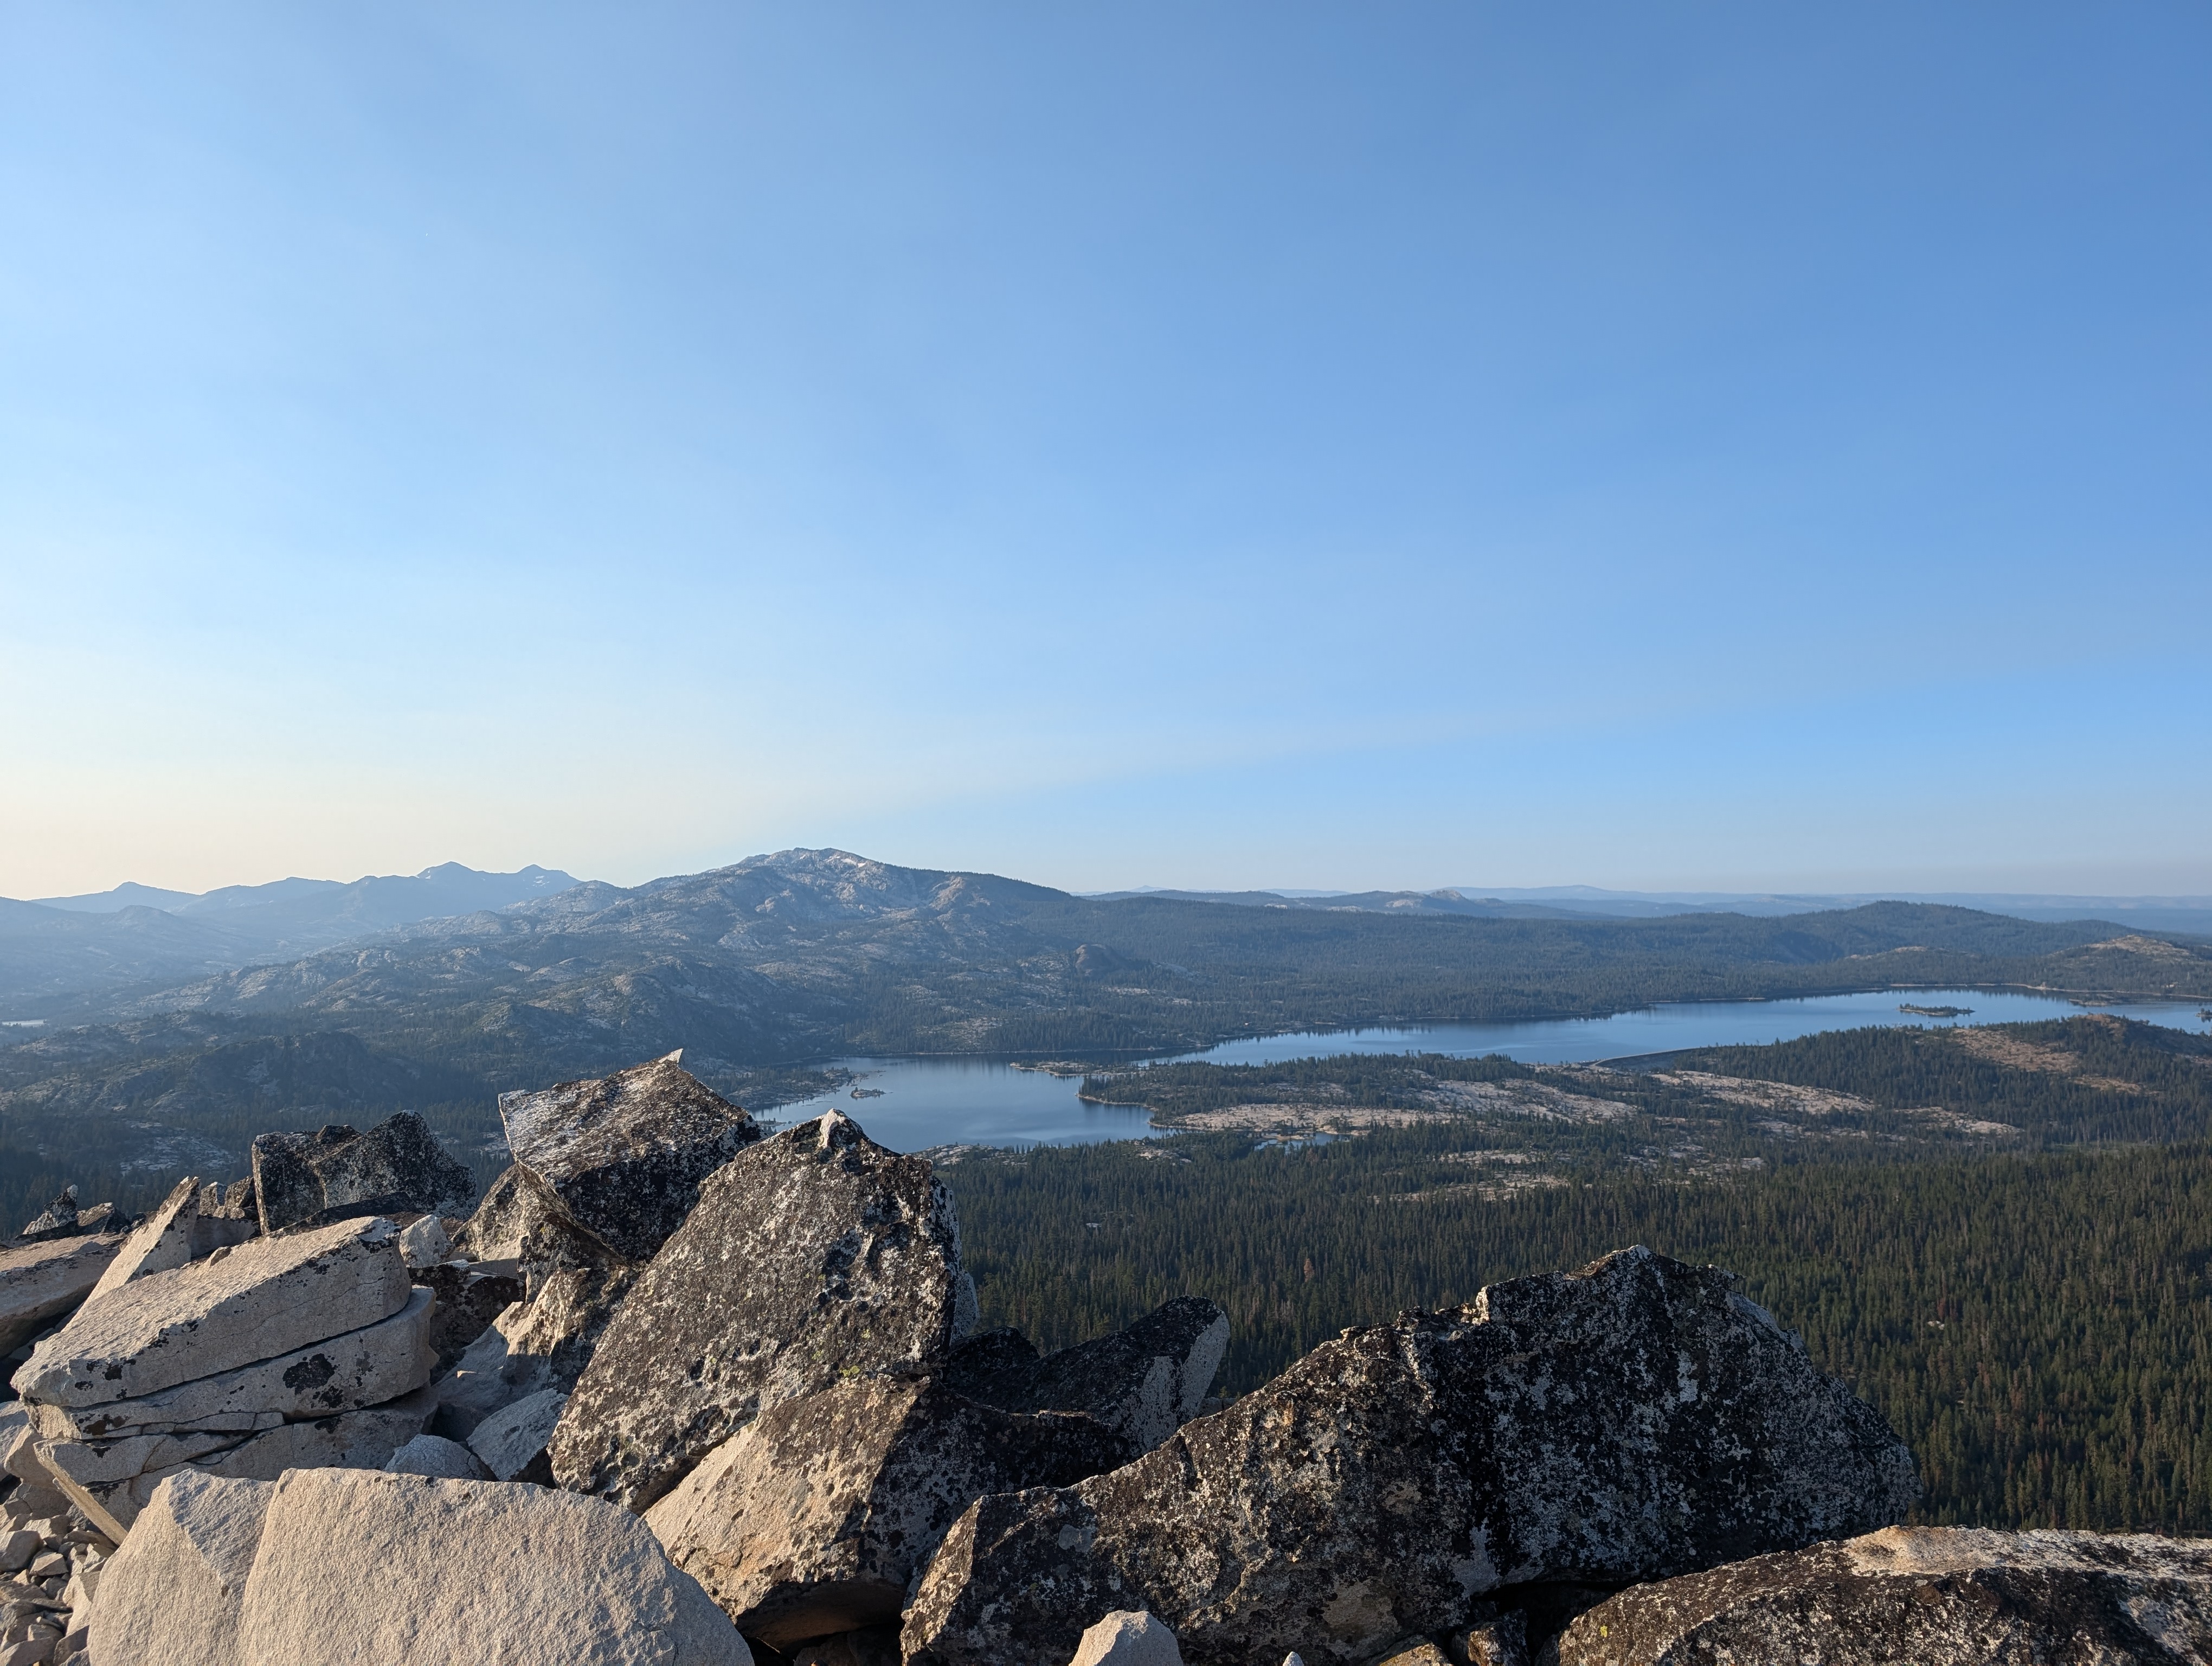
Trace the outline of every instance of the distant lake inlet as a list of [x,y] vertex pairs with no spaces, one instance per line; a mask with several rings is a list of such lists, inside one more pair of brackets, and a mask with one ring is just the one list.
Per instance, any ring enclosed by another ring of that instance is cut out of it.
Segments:
[[[2063,997],[1968,989],[1873,992],[1767,1001],[1711,1001],[1656,1006],[1602,1018],[1296,1033],[1230,1041],[1202,1051],[1161,1057],[1236,1066],[1346,1054],[1437,1053],[1461,1058],[1498,1054],[1528,1063],[1597,1062],[1708,1046],[1762,1044],[1827,1031],[1881,1025],[1930,1027],[2036,1021],[2098,1012],[2201,1033],[2209,1024],[2197,1002],[2080,1006]],[[882,1144],[904,1152],[955,1143],[1020,1146],[1143,1138],[1150,1135],[1149,1114],[1140,1107],[1087,1104],[1078,1097],[1080,1079],[990,1060],[957,1056],[836,1060],[859,1079],[834,1093],[775,1108],[768,1116],[784,1126],[838,1109]]]

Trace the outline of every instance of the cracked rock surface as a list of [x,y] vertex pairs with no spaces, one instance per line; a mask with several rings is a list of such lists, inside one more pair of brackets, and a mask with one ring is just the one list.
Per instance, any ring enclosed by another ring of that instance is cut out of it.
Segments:
[[750,1116],[680,1068],[680,1052],[599,1079],[565,1083],[540,1091],[503,1096],[499,1108],[513,1160],[540,1179],[571,1219],[627,1262],[648,1260],[690,1213],[702,1180],[764,1134]]
[[856,1374],[932,1369],[972,1322],[975,1292],[963,1272],[952,1197],[923,1159],[888,1152],[840,1113],[833,1112],[746,1148],[706,1181],[690,1218],[666,1242],[616,1310],[577,1383],[550,1450],[560,1484],[642,1511],[672,1489],[708,1454],[764,1410]]
[[957,1516],[983,1493],[1069,1484],[1121,1464],[1137,1454],[1127,1438],[1085,1414],[1014,1415],[960,1396],[928,1377],[861,1377],[769,1409],[716,1450],[645,1516],[675,1564],[692,1574],[747,1633],[779,1649],[820,1636],[896,1622],[910,1582]]
[[1295,1650],[1312,1666],[1360,1666],[1399,1638],[1443,1632],[1483,1593],[1509,1584],[1565,1579],[1619,1586],[1887,1525],[1917,1495],[1910,1453],[1873,1409],[1817,1371],[1765,1313],[1731,1292],[1729,1275],[1631,1249],[1571,1274],[1523,1278],[1487,1288],[1466,1307],[1347,1331],[1225,1410],[1188,1425],[1137,1462],[1073,1487],[984,1497],[953,1526],[908,1605],[902,1639],[908,1658],[944,1666],[1064,1666],[1086,1625],[1116,1609],[1145,1608],[1170,1626],[1194,1661],[1278,1660]]

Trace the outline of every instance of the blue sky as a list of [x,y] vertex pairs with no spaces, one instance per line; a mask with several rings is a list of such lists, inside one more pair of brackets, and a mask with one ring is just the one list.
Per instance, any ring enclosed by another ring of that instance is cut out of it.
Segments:
[[2212,15],[2191,6],[1310,5],[392,5],[0,9],[0,895],[538,862],[627,882],[800,842],[1071,885],[1529,885],[2212,891]]

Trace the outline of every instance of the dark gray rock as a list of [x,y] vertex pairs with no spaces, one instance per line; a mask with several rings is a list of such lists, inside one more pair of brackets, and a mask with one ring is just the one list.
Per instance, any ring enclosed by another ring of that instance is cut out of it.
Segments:
[[680,1067],[680,1051],[602,1079],[565,1083],[541,1091],[501,1096],[500,1111],[514,1163],[541,1179],[570,1216],[625,1261],[649,1260],[690,1212],[703,1179],[764,1134],[747,1112],[714,1092]]
[[1073,1487],[984,1497],[951,1529],[915,1590],[902,1634],[909,1661],[936,1666],[1061,1666],[1087,1624],[1114,1610],[1144,1607],[1172,1627],[1194,1660],[1278,1659],[1295,1649],[1313,1666],[1358,1666],[1395,1641],[1462,1624],[1479,1595],[1522,1582],[1574,1579],[1620,1585],[1881,1526],[1908,1509],[1917,1493],[1909,1453],[1872,1408],[1817,1371],[1765,1312],[1731,1293],[1729,1276],[1635,1249],[1582,1269],[1492,1286],[1465,1308],[1346,1332],[1224,1411],[1187,1426],[1144,1459]]
[[2066,1532],[1893,1528],[1846,1541],[1765,1556],[1626,1590],[1577,1618],[1544,1657],[1557,1666],[1705,1666],[1717,1662],[1789,1662],[1790,1666],[2005,1666],[2027,1662],[2048,1666],[2199,1666],[2212,1652],[2212,1541]]
[[252,1178],[262,1230],[267,1233],[363,1215],[435,1212],[465,1206],[475,1197],[475,1183],[468,1169],[446,1154],[420,1116],[403,1110],[362,1134],[344,1125],[329,1125],[313,1134],[264,1134],[252,1144]]
[[46,1210],[26,1224],[17,1237],[21,1243],[39,1243],[80,1234],[90,1229],[81,1224],[77,1185],[70,1183]]
[[451,1369],[507,1307],[525,1299],[524,1284],[519,1272],[508,1267],[452,1262],[410,1270],[414,1282],[434,1291],[436,1297],[429,1337],[441,1371]]
[[347,1125],[327,1125],[315,1133],[267,1133],[254,1138],[250,1152],[257,1212],[264,1234],[318,1219],[325,1205],[320,1181],[313,1165],[313,1158],[360,1136],[356,1130]]
[[1120,1333],[1039,1358],[1026,1340],[1012,1330],[997,1330],[970,1339],[956,1349],[944,1372],[945,1385],[970,1398],[1012,1412],[1072,1411],[1087,1413],[1130,1438],[1139,1452],[1151,1450],[1198,1414],[1226,1347],[1231,1328],[1225,1312],[1209,1300],[1188,1296],[1172,1300]]
[[620,1303],[578,1382],[550,1450],[560,1484],[643,1511],[760,1412],[857,1373],[934,1368],[974,1314],[974,1290],[962,1272],[952,1199],[926,1162],[877,1146],[849,1119],[833,1112],[744,1150],[702,1186],[697,1205]]
[[785,1656],[792,1666],[902,1666],[897,1628],[896,1625],[858,1629],[795,1645]]
[[745,1634],[780,1649],[811,1638],[896,1621],[911,1581],[957,1515],[982,1493],[1068,1485],[1135,1457],[1132,1442],[1085,1414],[1013,1415],[960,1396],[927,1377],[865,1376],[769,1409],[721,1445],[645,1517],[673,1562],[696,1578]]

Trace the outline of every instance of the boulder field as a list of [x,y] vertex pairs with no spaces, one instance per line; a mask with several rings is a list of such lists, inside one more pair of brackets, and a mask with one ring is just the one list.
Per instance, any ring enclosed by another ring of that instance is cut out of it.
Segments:
[[1212,1302],[1183,1296],[1112,1335],[1049,1353],[1010,1329],[980,1331],[952,1196],[924,1158],[886,1151],[841,1113],[772,1134],[669,1058],[500,1101],[513,1164],[464,1219],[470,1189],[419,1118],[257,1139],[249,1181],[186,1181],[136,1225],[65,1195],[0,1253],[0,1316],[20,1399],[0,1410],[0,1666],[315,1666],[331,1662],[817,1666],[2212,1666],[2212,1541],[1904,1527],[1918,1491],[1905,1444],[1723,1273],[1630,1247],[1583,1268],[1492,1284],[1464,1307],[1352,1329],[1226,1405],[1210,1397],[1230,1323]]

